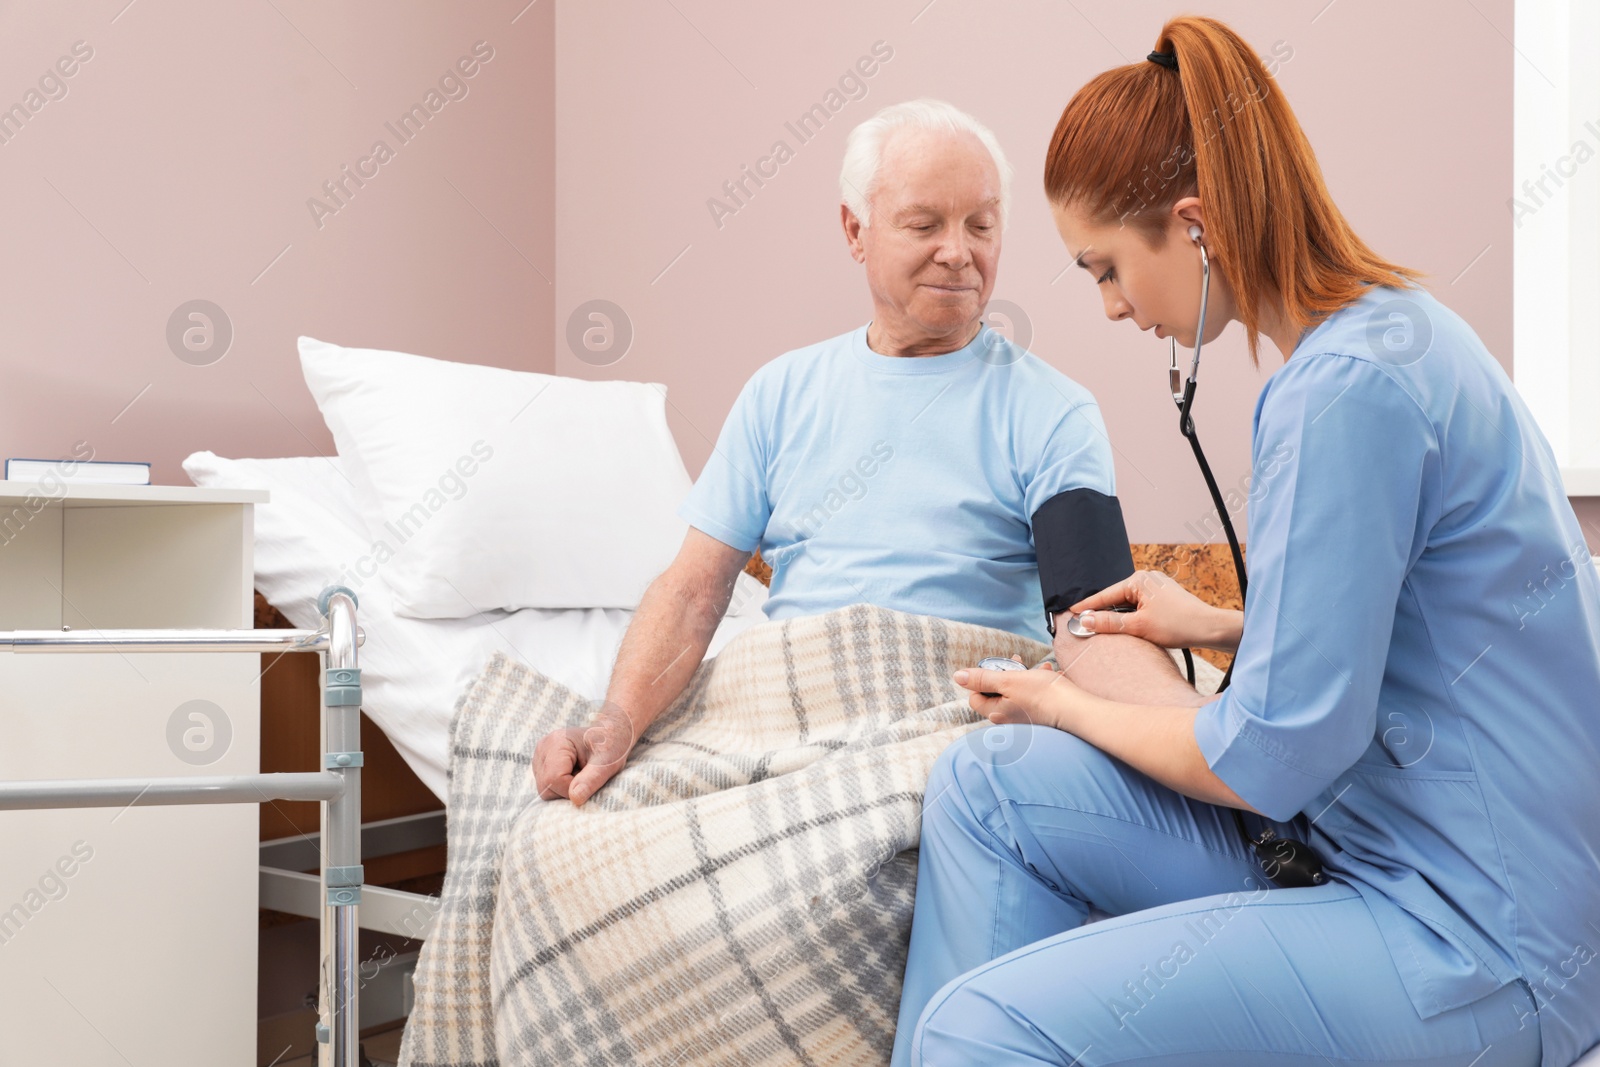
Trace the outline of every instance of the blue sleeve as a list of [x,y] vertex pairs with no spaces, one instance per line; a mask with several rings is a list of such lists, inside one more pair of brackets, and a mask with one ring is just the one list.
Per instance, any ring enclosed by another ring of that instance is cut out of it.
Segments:
[[1037,456],[1023,466],[1032,473],[1024,487],[1024,514],[1028,517],[1035,515],[1043,504],[1060,493],[1077,488],[1088,488],[1109,496],[1115,496],[1114,467],[1111,447],[1098,405],[1091,401],[1076,403],[1058,421],[1046,438]]
[[1248,518],[1249,585],[1240,646],[1230,689],[1199,710],[1193,731],[1209,767],[1245,801],[1271,819],[1289,820],[1350,767],[1370,745],[1401,586],[1425,539],[1440,497],[1439,448],[1434,427],[1413,398],[1377,364],[1338,354],[1291,358],[1270,380],[1257,412]]
[[676,513],[692,526],[739,551],[754,551],[765,532],[772,510],[768,489],[768,458],[771,453],[770,431],[774,414],[765,408],[759,370],[741,391],[725,421],[709,460]]

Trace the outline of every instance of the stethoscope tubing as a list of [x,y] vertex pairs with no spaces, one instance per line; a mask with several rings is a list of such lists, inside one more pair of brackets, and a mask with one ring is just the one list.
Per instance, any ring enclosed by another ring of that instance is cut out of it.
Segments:
[[[1202,263],[1201,303],[1190,371],[1180,390],[1176,350],[1176,337],[1172,338],[1169,387],[1180,414],[1179,431],[1189,441],[1228,540],[1236,572],[1242,603],[1247,589],[1247,576],[1240,542],[1221,493],[1198,440],[1191,412],[1197,387],[1197,375],[1203,343],[1209,299],[1209,256],[1196,235]],[[1320,858],[1314,849],[1302,842],[1278,839],[1270,828],[1257,835],[1250,834],[1239,809],[1233,808],[1232,813],[1238,831],[1271,880],[1278,882],[1270,860],[1261,858],[1261,851],[1277,843],[1280,857],[1287,856],[1278,868],[1293,867],[1296,875],[1316,885],[1325,881]],[[1218,693],[1229,687],[1236,654],[1218,687]],[[1195,677],[1191,650],[1183,649],[1191,684]],[[1304,880],[1278,884],[1307,884]]]
[[[1197,388],[1197,374],[1201,356],[1209,302],[1209,256],[1204,246],[1195,238],[1201,255],[1202,269],[1201,297],[1194,351],[1188,376],[1180,388],[1175,335],[1171,340],[1171,364],[1169,370],[1169,385],[1180,414],[1179,431],[1190,443],[1228,539],[1235,567],[1242,603],[1247,587],[1247,576],[1239,539],[1221,493],[1198,441],[1191,412]],[[1231,668],[1223,686],[1231,678]]]

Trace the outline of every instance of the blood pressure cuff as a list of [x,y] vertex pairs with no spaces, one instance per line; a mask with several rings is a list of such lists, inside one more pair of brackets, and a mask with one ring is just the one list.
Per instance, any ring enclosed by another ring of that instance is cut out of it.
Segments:
[[1053,495],[1031,517],[1043,601],[1051,634],[1055,633],[1054,616],[1067,615],[1071,605],[1130,576],[1135,570],[1119,500],[1088,488],[1078,488]]

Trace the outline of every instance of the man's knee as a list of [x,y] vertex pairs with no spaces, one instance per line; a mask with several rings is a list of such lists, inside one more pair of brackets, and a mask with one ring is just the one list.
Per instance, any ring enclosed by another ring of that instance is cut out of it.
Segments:
[[936,759],[931,769],[924,798],[925,806],[942,791],[949,788],[955,780],[955,762],[965,747],[963,738],[958,738],[947,746]]

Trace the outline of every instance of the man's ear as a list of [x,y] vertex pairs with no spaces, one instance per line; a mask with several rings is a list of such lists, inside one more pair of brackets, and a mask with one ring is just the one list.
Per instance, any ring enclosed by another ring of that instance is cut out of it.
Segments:
[[852,257],[859,263],[865,263],[865,253],[862,238],[863,227],[855,214],[848,205],[841,202],[841,221]]

